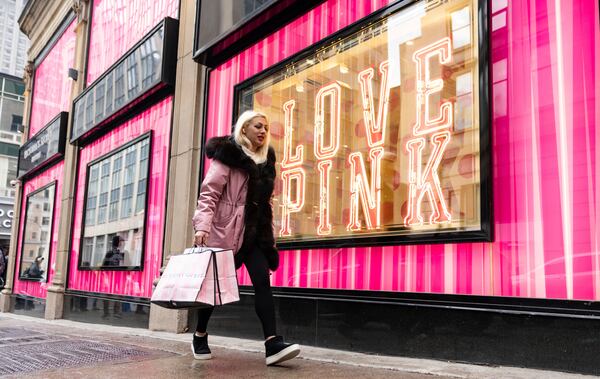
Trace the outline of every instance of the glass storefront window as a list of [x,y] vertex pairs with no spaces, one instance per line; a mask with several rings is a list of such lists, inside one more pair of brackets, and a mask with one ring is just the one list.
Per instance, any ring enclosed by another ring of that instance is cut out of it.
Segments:
[[[146,135],[141,138],[133,141],[111,153],[91,163],[88,167],[85,205],[85,222],[83,230],[82,251],[79,268],[112,269],[126,269],[137,270],[141,269],[143,252],[143,237],[145,229],[145,219],[148,167],[150,136]],[[142,195],[137,197],[138,205],[133,209],[134,192]]]
[[22,251],[20,265],[20,272],[19,279],[46,282],[47,277],[51,237],[52,223],[50,222],[53,218],[55,195],[55,182],[38,190],[30,194],[27,198],[25,218],[25,227],[23,231]]
[[237,112],[252,109],[266,113],[270,117],[273,146],[277,154],[279,175],[275,200],[275,221],[280,243],[319,243],[352,238],[353,244],[419,242],[434,240],[444,233],[446,239],[489,239],[489,209],[481,210],[487,203],[487,167],[483,168],[484,154],[489,154],[487,135],[487,103],[479,110],[483,98],[479,88],[486,88],[480,77],[480,49],[477,0],[452,0],[444,2],[419,2],[351,29],[343,36],[329,39],[310,51],[298,55],[237,87]]

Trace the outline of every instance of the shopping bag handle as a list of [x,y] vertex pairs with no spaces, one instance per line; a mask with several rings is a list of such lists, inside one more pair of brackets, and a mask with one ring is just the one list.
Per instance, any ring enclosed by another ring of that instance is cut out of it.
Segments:
[[[229,249],[217,248],[218,249],[213,248],[209,248],[205,246],[199,246],[195,244],[194,245],[190,254],[197,254],[206,252],[217,253],[215,252],[220,252],[228,250]],[[198,248],[199,250],[199,251],[197,250]]]

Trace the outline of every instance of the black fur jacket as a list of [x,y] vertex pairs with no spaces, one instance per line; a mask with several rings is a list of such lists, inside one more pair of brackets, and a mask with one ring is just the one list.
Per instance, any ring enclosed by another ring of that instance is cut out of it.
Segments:
[[244,220],[245,228],[241,247],[235,257],[236,269],[242,265],[255,246],[265,255],[269,268],[274,271],[279,267],[279,255],[275,245],[272,223],[273,223],[273,212],[271,204],[271,198],[274,188],[274,182],[276,175],[276,170],[275,166],[276,158],[273,148],[269,147],[268,154],[266,162],[258,165],[249,157],[245,154],[241,147],[230,136],[211,138],[207,143],[205,149],[208,158],[217,160],[230,167],[244,171],[248,176],[248,187],[246,199]]

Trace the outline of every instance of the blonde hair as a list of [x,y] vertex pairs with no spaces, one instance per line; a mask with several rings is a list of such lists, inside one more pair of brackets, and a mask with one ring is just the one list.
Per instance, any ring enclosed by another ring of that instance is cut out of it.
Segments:
[[267,157],[270,140],[270,130],[267,129],[265,143],[255,151],[252,151],[252,142],[242,133],[242,129],[248,125],[254,118],[259,117],[265,118],[269,126],[269,120],[265,113],[249,110],[242,113],[239,117],[235,125],[233,134],[235,142],[239,144],[247,155],[257,164],[263,163],[266,161]]

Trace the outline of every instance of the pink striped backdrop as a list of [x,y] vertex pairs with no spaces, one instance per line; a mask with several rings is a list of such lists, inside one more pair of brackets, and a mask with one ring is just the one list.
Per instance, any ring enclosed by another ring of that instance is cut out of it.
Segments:
[[[61,206],[62,186],[64,164],[61,160],[59,163],[44,171],[40,174],[24,183],[23,192],[23,200],[21,206],[21,214],[19,227],[18,240],[17,255],[13,293],[42,298],[46,298],[47,287],[51,284],[55,270],[56,255],[56,251],[58,240],[58,225],[60,217]],[[19,280],[20,265],[22,250],[22,238],[25,219],[26,201],[28,195],[36,190],[45,186],[53,181],[57,181],[55,189],[55,194],[54,213],[52,221],[52,233],[47,272],[47,282],[43,282],[23,281]]]
[[[169,97],[134,117],[81,150],[78,171],[74,223],[70,256],[68,288],[74,290],[143,297],[151,297],[153,279],[158,278],[162,260],[162,250],[165,216],[165,208],[169,155],[170,133],[173,97]],[[89,162],[114,150],[152,129],[152,142],[151,161],[148,196],[148,206],[146,210],[146,235],[143,271],[79,271],[78,266],[86,177],[86,167]]]
[[[495,214],[495,242],[282,251],[280,268],[272,276],[273,286],[439,293],[591,300],[600,300],[600,166],[595,165],[600,159],[600,132],[596,127],[600,122],[600,41],[598,1],[594,0],[567,1],[555,0],[492,0],[490,4],[491,70],[493,185],[493,207]],[[391,2],[386,0],[329,0],[212,71],[210,78],[207,124],[207,136],[228,134],[232,123],[233,86]],[[239,274],[240,284],[251,284],[247,273],[242,269]]]
[[93,5],[86,81],[88,85],[97,79],[109,67],[114,63],[165,17],[178,18],[179,0],[93,0]]
[[68,78],[67,73],[68,69],[74,67],[76,38],[75,27],[76,22],[74,19],[47,55],[35,70],[33,88],[31,111],[29,122],[29,137],[33,136],[61,111],[70,111],[70,105],[72,81]]

